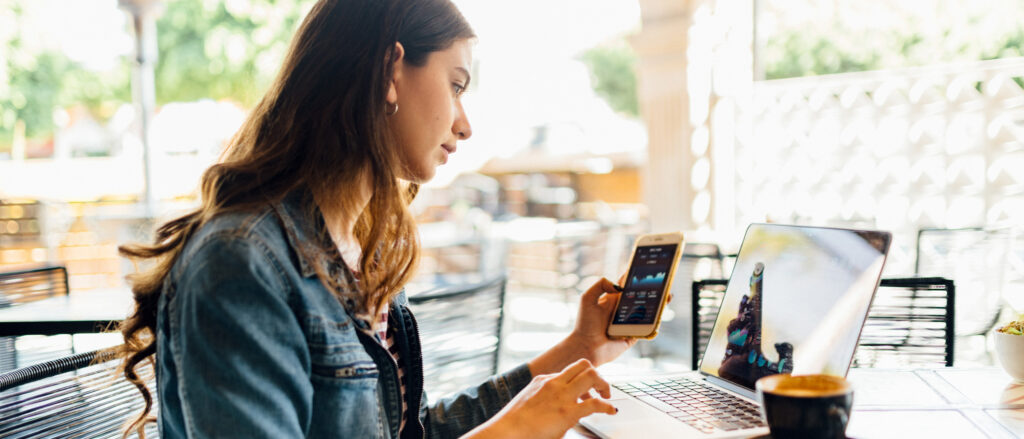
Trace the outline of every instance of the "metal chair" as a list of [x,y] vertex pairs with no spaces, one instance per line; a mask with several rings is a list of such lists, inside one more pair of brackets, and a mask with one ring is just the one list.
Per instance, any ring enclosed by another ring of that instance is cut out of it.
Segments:
[[502,275],[479,283],[455,284],[444,284],[409,296],[410,307],[417,319],[423,352],[425,384],[432,397],[439,397],[480,383],[497,372],[500,347],[505,295],[506,277]]
[[[882,279],[869,311],[853,362],[854,367],[901,366],[925,367],[930,366],[952,366],[954,361],[955,301],[955,283],[947,278],[928,278],[894,278]],[[728,280],[724,279],[706,279],[692,283],[693,317],[692,366],[695,371],[698,367],[701,356],[705,350],[723,300]]]
[[672,313],[672,319],[663,319],[658,337],[650,341],[642,340],[635,347],[641,356],[655,358],[662,356],[680,357],[684,358],[692,354],[686,347],[686,342],[693,336],[690,332],[693,326],[690,316],[694,316],[691,310],[693,304],[688,290],[694,280],[713,278],[720,278],[725,275],[724,262],[726,255],[722,253],[718,245],[713,243],[688,243],[684,246],[672,283],[673,301],[666,306]]
[[67,269],[63,266],[48,266],[40,268],[0,273],[0,307],[6,307],[61,295],[68,295],[69,291]]
[[[57,296],[65,296],[69,294],[68,272],[64,266],[47,266],[39,268],[0,273],[0,308],[5,308]],[[37,343],[35,347],[19,350],[17,344],[17,337],[5,336],[0,338],[0,372],[15,369],[21,364],[30,364],[47,360],[71,353],[71,340],[51,340],[45,343]],[[69,336],[59,336],[63,338],[69,338]]]
[[955,301],[956,293],[953,281],[945,278],[894,278],[883,279],[870,308],[853,362],[853,367],[866,367],[953,366],[955,341]]
[[[58,359],[0,374],[0,437],[10,438],[121,437],[124,426],[142,411],[144,400],[137,388],[115,372],[121,359],[115,358],[106,351],[91,351]],[[144,376],[156,405],[155,381],[151,365],[145,363],[139,367],[140,376]],[[159,437],[155,422],[146,425],[146,438]],[[155,405],[151,413],[157,413]]]
[[691,307],[692,322],[691,337],[691,366],[694,371],[698,369],[702,355],[705,350],[724,298],[726,287],[728,283],[728,279],[705,279],[692,282]]

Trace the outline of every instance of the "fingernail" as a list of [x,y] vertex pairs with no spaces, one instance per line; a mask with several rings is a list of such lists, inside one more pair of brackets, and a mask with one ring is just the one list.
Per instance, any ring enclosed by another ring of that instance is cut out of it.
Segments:
[[616,406],[615,411],[616,415],[619,411],[619,410]]

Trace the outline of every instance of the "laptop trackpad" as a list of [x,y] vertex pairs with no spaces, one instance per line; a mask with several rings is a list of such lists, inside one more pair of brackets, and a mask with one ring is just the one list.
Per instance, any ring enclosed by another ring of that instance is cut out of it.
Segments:
[[686,435],[688,431],[696,434],[697,431],[644,403],[633,399],[615,399],[610,401],[619,411],[616,415],[594,414],[580,420],[581,424],[600,436],[605,438],[656,437],[678,437]]

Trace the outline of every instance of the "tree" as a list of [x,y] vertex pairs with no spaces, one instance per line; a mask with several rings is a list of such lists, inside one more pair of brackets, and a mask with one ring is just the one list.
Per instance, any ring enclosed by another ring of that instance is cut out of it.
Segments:
[[86,69],[55,49],[27,43],[38,36],[25,26],[23,0],[11,2],[10,8],[0,14],[8,14],[5,21],[15,25],[0,36],[0,93],[0,151],[9,150],[14,140],[14,134],[19,123],[24,127],[23,135],[28,139],[49,139],[54,133],[54,110],[73,104],[81,104],[98,114],[111,113],[113,108],[107,104],[113,101],[125,101],[131,94],[127,83],[128,73],[127,68],[112,72],[95,72]]
[[880,54],[875,51],[841,46],[827,36],[802,34],[798,32],[783,35],[768,44],[765,74],[766,79],[772,79],[873,70],[880,67]]
[[157,23],[158,43],[158,61],[155,73],[158,104],[177,101],[192,101],[203,98],[230,99],[248,107],[256,103],[277,72],[298,23],[312,5],[312,0],[293,0],[217,2],[198,0],[178,0],[168,4],[167,9]]
[[640,116],[637,95],[637,82],[635,69],[636,57],[630,46],[623,41],[612,45],[595,47],[586,51],[582,56],[583,61],[590,71],[592,79],[592,86],[597,94],[608,102],[613,110],[636,117]]
[[[249,107],[259,99],[277,71],[296,27],[313,0],[231,1],[175,0],[167,2],[165,12],[157,22],[158,60],[155,67],[157,104],[208,98],[232,100]],[[8,0],[10,7],[0,11],[0,22],[15,23],[14,28],[0,33],[0,102],[0,152],[11,149],[16,126],[23,125],[25,138],[34,139],[51,139],[54,132],[54,110],[82,104],[100,121],[107,120],[120,104],[131,102],[131,63],[127,56],[116,68],[109,71],[93,71],[71,60],[56,49],[24,43],[40,37],[25,21],[25,6],[33,0]]]

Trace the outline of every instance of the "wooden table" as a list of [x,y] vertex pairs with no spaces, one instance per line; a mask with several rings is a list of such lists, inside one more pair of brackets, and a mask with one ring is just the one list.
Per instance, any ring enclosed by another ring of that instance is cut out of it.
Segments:
[[133,307],[132,293],[126,289],[107,289],[73,293],[66,296],[59,296],[19,305],[0,309],[0,336],[45,335],[104,332],[107,328],[111,328],[126,317]]
[[[979,368],[954,368],[904,370],[882,369],[852,369],[848,376],[854,386],[854,409],[847,432],[849,437],[860,439],[891,438],[924,438],[928,439],[949,438],[965,439],[978,438],[1011,439],[1024,437],[1024,383],[1015,382],[999,367]],[[564,436],[568,439],[594,438],[594,435],[578,424]],[[636,438],[645,437],[642,432],[638,432]]]

